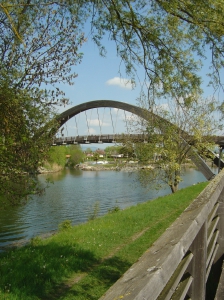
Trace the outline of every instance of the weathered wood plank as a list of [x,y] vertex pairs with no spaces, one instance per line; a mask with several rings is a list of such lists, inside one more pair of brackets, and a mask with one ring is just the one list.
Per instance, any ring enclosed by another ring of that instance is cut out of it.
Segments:
[[214,207],[210,214],[209,213],[207,224],[208,224],[208,228],[209,228],[211,223],[213,219],[217,214],[217,211],[219,207],[220,203],[218,202],[217,202]]
[[219,234],[219,233],[218,229],[213,235],[211,240],[208,246],[207,251],[207,258],[206,267],[208,266],[215,248],[218,238]]
[[187,294],[189,288],[193,280],[193,277],[191,276],[189,276],[185,278],[184,279],[180,284],[177,289],[172,298],[172,300],[184,300]]
[[[122,297],[127,300],[134,299],[138,300],[147,299],[153,300],[157,298],[178,266],[180,262],[185,255],[201,229],[204,225],[203,231],[207,233],[207,229],[205,225],[206,221],[223,189],[224,183],[224,175],[223,171],[217,175],[205,189],[182,214],[166,231],[154,244],[151,248],[149,248],[129,270],[107,291],[105,295],[100,298],[105,300],[118,299]],[[202,298],[195,298],[191,298],[197,300]]]
[[216,244],[214,250],[209,264],[206,271],[206,282],[208,279],[209,275],[213,262],[214,264],[214,259],[216,255],[219,248],[219,244]]
[[223,260],[224,252],[224,190],[223,190],[218,200],[219,202],[219,207],[217,213],[219,215],[220,219],[219,224],[218,222],[217,227],[219,231],[218,243],[220,246],[217,252],[214,262],[215,264],[219,259]]
[[222,271],[219,282],[215,298],[214,300],[223,300],[224,298],[224,262],[222,266]]
[[193,257],[193,255],[190,251],[182,260],[178,266],[174,273],[160,295],[159,296],[157,300],[169,300],[175,291],[181,280],[181,279],[183,276]]
[[217,225],[220,219],[220,217],[218,216],[216,216],[211,223],[209,228],[208,229],[208,233],[207,244],[208,246],[215,230],[217,229]]
[[190,247],[190,251],[192,252],[194,256],[188,271],[192,276],[194,279],[191,286],[190,287],[188,294],[192,299],[203,300],[205,299],[206,281],[206,269],[207,247],[207,223],[205,220],[205,222],[198,233]]

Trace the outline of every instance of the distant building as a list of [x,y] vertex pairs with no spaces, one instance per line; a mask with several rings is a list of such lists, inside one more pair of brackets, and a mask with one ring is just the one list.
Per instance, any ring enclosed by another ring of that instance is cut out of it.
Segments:
[[104,150],[103,149],[99,149],[99,148],[94,152],[98,153],[100,158],[103,158],[106,154]]
[[123,158],[124,156],[124,154],[111,154],[110,156],[114,158]]

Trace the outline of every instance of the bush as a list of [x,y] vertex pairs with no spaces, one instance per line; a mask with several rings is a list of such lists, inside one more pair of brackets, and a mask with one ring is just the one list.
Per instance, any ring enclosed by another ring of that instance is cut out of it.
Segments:
[[40,237],[37,236],[32,238],[31,237],[30,244],[33,248],[34,247],[39,246],[42,240]]
[[113,207],[109,209],[108,208],[108,213],[115,213],[119,211],[120,211],[120,207],[119,206],[115,206]]
[[59,223],[59,231],[61,231],[68,230],[72,228],[72,224],[71,220],[67,220],[63,221],[60,225]]
[[97,218],[99,214],[99,207],[100,209],[99,205],[99,201],[97,201],[93,206],[93,211],[89,213],[88,220],[88,221],[93,220]]

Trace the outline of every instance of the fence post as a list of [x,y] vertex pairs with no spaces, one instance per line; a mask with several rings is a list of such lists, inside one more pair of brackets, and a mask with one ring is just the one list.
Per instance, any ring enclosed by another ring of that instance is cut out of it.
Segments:
[[215,263],[221,258],[223,258],[224,250],[224,189],[223,189],[219,197],[218,201],[219,203],[219,207],[217,213],[220,218],[219,222],[217,226],[218,231],[219,229],[219,234],[218,241],[217,241],[219,245],[218,252],[217,250],[216,256],[214,262]]
[[192,284],[189,290],[189,295],[192,300],[203,300],[205,299],[206,289],[206,270],[207,248],[207,220],[203,225],[195,238],[195,239],[189,249],[193,254],[194,256],[188,271],[192,275],[193,279]]

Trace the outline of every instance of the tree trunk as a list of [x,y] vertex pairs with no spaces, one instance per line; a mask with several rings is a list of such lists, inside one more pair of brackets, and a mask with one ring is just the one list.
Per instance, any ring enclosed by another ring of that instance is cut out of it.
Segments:
[[171,184],[170,186],[172,193],[175,193],[178,189],[178,184]]

